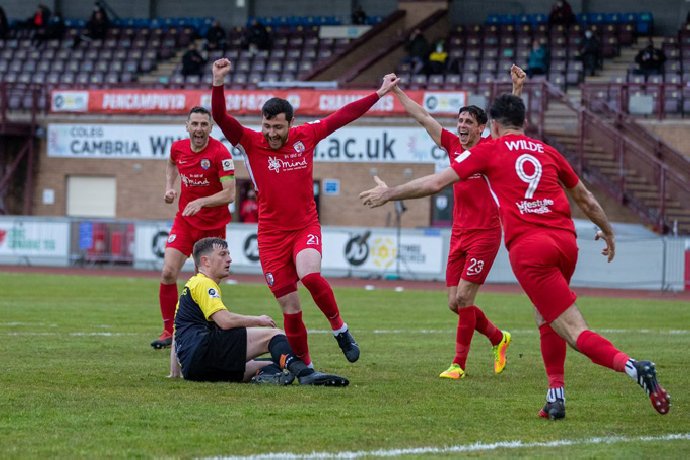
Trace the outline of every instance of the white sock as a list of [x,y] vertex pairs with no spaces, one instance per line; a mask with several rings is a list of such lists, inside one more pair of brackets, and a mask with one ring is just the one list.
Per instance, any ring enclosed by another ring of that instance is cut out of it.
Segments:
[[625,369],[626,374],[630,376],[633,380],[637,381],[638,377],[637,369],[635,368],[633,364],[635,360],[631,358],[626,362]]
[[559,387],[555,388],[549,388],[547,392],[546,399],[547,403],[551,403],[555,402],[560,399],[561,400],[565,401],[564,391],[564,387]]
[[333,335],[336,336],[341,333],[348,331],[348,327],[347,323],[344,322],[341,328],[332,331]]

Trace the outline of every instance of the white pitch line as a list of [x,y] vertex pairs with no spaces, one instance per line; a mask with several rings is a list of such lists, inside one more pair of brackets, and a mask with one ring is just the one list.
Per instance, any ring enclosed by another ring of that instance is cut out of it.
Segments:
[[491,451],[503,449],[548,448],[570,446],[605,444],[616,444],[638,442],[663,442],[681,440],[690,440],[690,433],[676,433],[659,436],[650,436],[628,437],[624,436],[598,437],[583,439],[568,439],[543,442],[527,442],[519,440],[490,443],[484,443],[478,442],[470,444],[441,447],[422,447],[416,448],[363,451],[315,452],[304,454],[281,452],[242,456],[225,456],[205,457],[206,459],[221,460],[232,460],[249,459],[253,460],[276,459],[352,459],[364,457],[395,457],[405,455],[464,453]]
[[[17,336],[58,336],[62,335],[77,336],[96,336],[110,337],[147,335],[143,333],[94,332],[73,332],[69,333],[53,332],[13,331],[8,331],[4,332],[0,332],[0,335]],[[594,331],[604,334],[626,334],[655,335],[666,336],[685,335],[690,334],[689,330],[667,330],[667,331],[643,329],[639,330],[608,329]],[[359,334],[389,335],[414,334],[430,335],[441,334],[446,335],[456,333],[452,329],[444,330],[409,329],[411,330],[384,330],[360,331]],[[536,329],[516,330],[509,330],[514,335],[533,335],[537,333]],[[332,331],[326,330],[308,330],[308,333],[317,335],[326,334],[332,334]],[[14,326],[19,325],[29,325],[24,323],[12,324],[14,323],[0,323],[0,327],[8,325]],[[52,324],[51,327],[55,327],[58,325]],[[97,327],[107,327],[98,325]]]

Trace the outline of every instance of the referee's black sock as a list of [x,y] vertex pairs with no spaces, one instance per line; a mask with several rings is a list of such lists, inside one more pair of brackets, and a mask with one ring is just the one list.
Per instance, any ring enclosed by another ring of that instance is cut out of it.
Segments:
[[268,344],[268,349],[273,361],[281,367],[288,370],[298,377],[302,377],[314,372],[314,370],[310,368],[294,354],[289,344],[285,335],[280,334],[273,337]]

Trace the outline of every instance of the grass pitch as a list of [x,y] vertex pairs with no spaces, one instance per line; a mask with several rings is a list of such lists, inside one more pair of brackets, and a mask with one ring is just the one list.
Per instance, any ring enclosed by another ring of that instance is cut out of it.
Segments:
[[[349,376],[351,384],[348,388],[272,387],[167,380],[168,351],[153,351],[148,344],[160,331],[156,279],[0,274],[0,458],[200,457],[275,454],[274,458],[317,452],[369,458],[384,455],[404,455],[408,458],[472,456],[690,458],[690,384],[688,378],[690,339],[690,304],[672,301],[582,298],[578,302],[591,327],[635,358],[655,360],[660,380],[673,397],[670,415],[658,416],[641,389],[626,376],[598,366],[570,349],[566,365],[567,418],[554,423],[535,417],[544,400],[546,384],[530,303],[524,295],[480,293],[478,303],[496,324],[514,334],[505,373],[493,375],[490,343],[476,334],[468,360],[466,379],[450,382],[436,377],[453,358],[456,317],[447,310],[444,291],[335,289],[343,313],[363,351],[359,363],[348,364],[329,332],[326,321],[303,290],[305,320],[310,331],[310,346],[317,368]],[[277,305],[264,285],[223,285],[224,303],[242,314],[269,314],[282,323]]]

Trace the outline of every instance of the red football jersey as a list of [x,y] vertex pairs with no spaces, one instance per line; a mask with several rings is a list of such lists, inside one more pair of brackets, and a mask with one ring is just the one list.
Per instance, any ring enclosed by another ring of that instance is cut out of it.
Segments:
[[575,233],[568,200],[563,187],[572,188],[579,182],[579,178],[562,155],[552,147],[539,141],[523,135],[508,135],[490,142],[483,142],[457,156],[451,166],[462,180],[480,172],[488,177],[490,186],[497,196],[500,207],[500,213],[504,231],[506,247],[510,248],[510,244],[521,235],[528,232],[552,229],[561,229]]
[[[481,174],[477,173],[464,180],[457,182],[453,185],[454,197],[453,222],[453,230],[460,231],[464,230],[487,229],[500,227],[500,223],[497,204],[492,192],[485,177]],[[447,130],[443,128],[441,138],[442,147],[447,151],[451,164],[464,150],[458,137]],[[482,138],[479,143],[487,142]]]
[[209,142],[205,149],[200,152],[192,152],[189,139],[185,139],[174,142],[171,147],[170,158],[177,168],[180,176],[181,187],[177,217],[185,219],[187,223],[197,228],[207,230],[222,227],[230,222],[231,216],[227,206],[204,207],[195,215],[182,217],[182,212],[188,203],[197,199],[212,195],[222,190],[221,179],[227,177],[232,178],[234,174],[234,165],[230,153],[222,143],[210,137]]
[[313,178],[313,162],[314,150],[317,144],[337,129],[364,114],[379,98],[375,93],[346,105],[326,118],[291,128],[285,145],[277,150],[271,149],[262,133],[244,127],[226,112],[223,86],[213,86],[212,111],[214,119],[229,141],[243,152],[245,163],[257,194],[259,205],[259,227],[281,230],[293,230],[302,228],[319,220],[314,199]]

